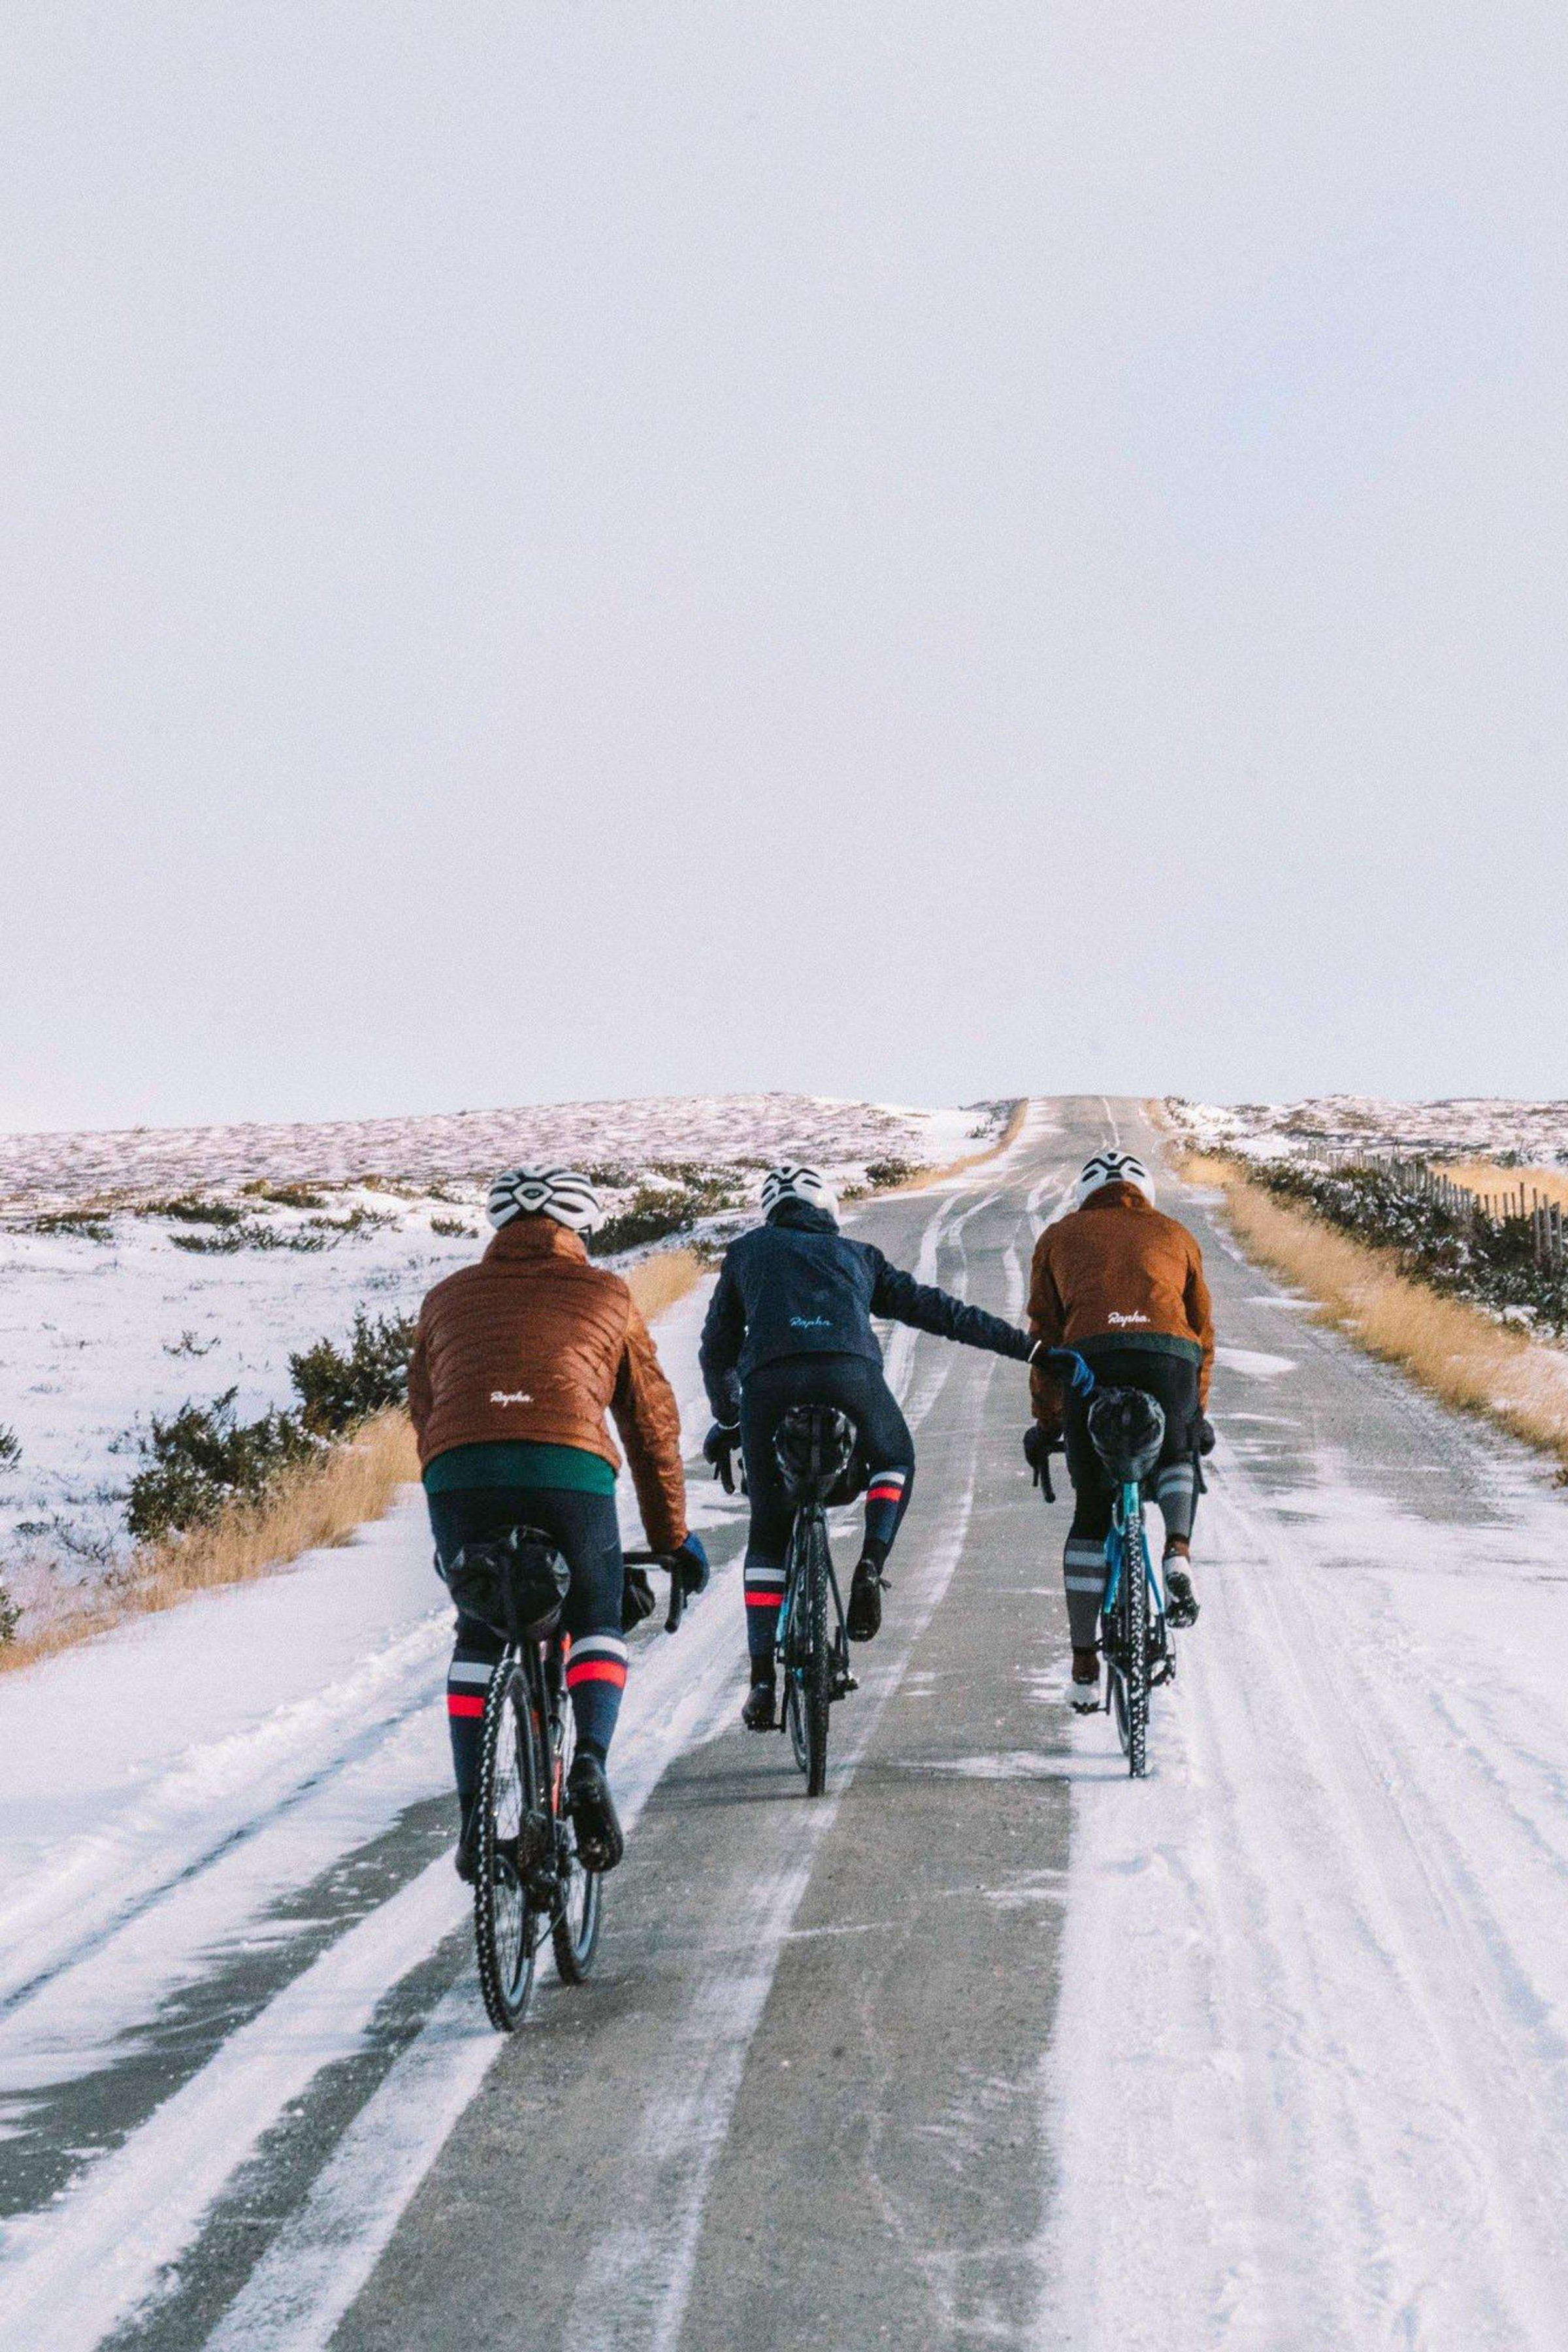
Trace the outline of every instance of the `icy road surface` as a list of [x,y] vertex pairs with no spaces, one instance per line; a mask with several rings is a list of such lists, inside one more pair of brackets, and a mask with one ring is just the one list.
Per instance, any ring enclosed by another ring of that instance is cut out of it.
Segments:
[[[144,1624],[0,1684],[0,2343],[8,2347],[1432,2347],[1434,2352],[1560,2352],[1568,2286],[1562,2215],[1568,2159],[1568,1502],[1522,1454],[1442,1412],[1310,1320],[1211,1231],[1201,1198],[1167,1192],[1205,1241],[1226,1344],[1215,1390],[1221,1444],[1198,1537],[1203,1615],[1154,1710],[1152,1780],[1129,1785],[1105,1721],[1067,1715],[1059,1559],[1066,1509],[1044,1510],[1017,1456],[1024,1381],[1015,1366],[900,1333],[889,1360],[920,1443],[920,1485],[860,1693],[836,1712],[829,1796],[808,1806],[782,1748],[740,1732],[740,1512],[706,1484],[694,1486],[719,1571],[677,1641],[640,1636],[615,1768],[632,1836],[590,1987],[541,1986],[528,2029],[504,2042],[482,2023],[451,1839],[440,1691],[445,1643],[416,1501],[347,1552]],[[1157,1150],[1132,1106],[1040,1104],[1009,1154],[931,1192],[877,1203],[858,1227],[928,1277],[1016,1313],[1033,1238],[1079,1159],[1107,1134]],[[704,1427],[692,1362],[700,1295],[660,1328],[694,1452]]]

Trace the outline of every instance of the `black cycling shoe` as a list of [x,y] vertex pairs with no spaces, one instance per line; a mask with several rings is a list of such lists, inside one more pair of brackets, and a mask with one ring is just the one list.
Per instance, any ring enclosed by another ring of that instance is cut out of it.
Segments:
[[881,1591],[887,1588],[887,1580],[873,1562],[863,1559],[855,1570],[846,1617],[846,1629],[851,1641],[865,1642],[873,1639],[879,1630],[881,1622]]
[[[457,1874],[465,1885],[476,1885],[479,1875],[478,1845],[479,1830],[477,1816],[460,1836],[454,1858]],[[520,1869],[519,1839],[515,1837],[498,1837],[496,1841],[497,1857],[510,1862],[515,1874]]]
[[748,1729],[761,1733],[773,1730],[777,1724],[775,1683],[771,1681],[753,1683],[742,1709],[742,1722]]
[[1094,1648],[1080,1649],[1075,1647],[1073,1651],[1070,1697],[1074,1711],[1085,1714],[1098,1712],[1100,1702],[1100,1670],[1099,1652]]
[[1194,1592],[1190,1575],[1185,1569],[1167,1563],[1165,1569],[1167,1601],[1166,1617],[1168,1624],[1175,1630],[1190,1628],[1197,1620],[1200,1606]]
[[574,1759],[568,1776],[565,1809],[574,1824],[578,1855],[584,1869],[603,1874],[616,1866],[624,1855],[624,1838],[602,1761],[595,1755],[584,1751]]
[[454,1859],[457,1874],[464,1885],[475,1885],[478,1875],[477,1838],[477,1817],[464,1825],[456,1850]]

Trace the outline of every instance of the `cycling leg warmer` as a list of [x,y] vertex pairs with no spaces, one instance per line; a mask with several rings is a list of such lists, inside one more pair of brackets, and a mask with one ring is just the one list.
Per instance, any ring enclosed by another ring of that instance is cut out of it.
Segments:
[[785,1578],[785,1568],[747,1556],[743,1572],[748,1654],[754,1665],[773,1659],[779,1612],[783,1599]]
[[606,1759],[627,1675],[627,1647],[618,1632],[593,1633],[570,1644],[564,1677],[574,1713],[578,1754],[592,1754],[602,1763]]
[[1160,1466],[1155,1481],[1154,1497],[1163,1519],[1167,1539],[1179,1538],[1190,1542],[1195,1510],[1195,1472],[1190,1457]]
[[1071,1643],[1075,1649],[1091,1649],[1095,1646],[1106,1575],[1104,1538],[1085,1537],[1075,1532],[1068,1537],[1065,1547],[1064,1570]]
[[482,1721],[489,1684],[504,1645],[499,1636],[475,1618],[458,1615],[455,1645],[447,1682],[448,1721],[456,1785],[466,1821],[477,1788]]
[[892,1547],[912,1491],[913,1463],[874,1472],[868,1482],[865,1507],[865,1533],[861,1556],[879,1570]]

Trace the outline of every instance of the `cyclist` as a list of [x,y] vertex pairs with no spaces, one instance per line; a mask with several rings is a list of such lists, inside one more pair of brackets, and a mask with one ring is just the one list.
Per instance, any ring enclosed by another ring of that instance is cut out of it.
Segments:
[[[1154,1475],[1154,1496],[1164,1520],[1167,1614],[1173,1627],[1190,1626],[1199,1612],[1189,1566],[1195,1499],[1195,1453],[1209,1451],[1215,1437],[1205,1416],[1214,1357],[1212,1308],[1198,1244],[1184,1225],[1157,1211],[1150,1172],[1133,1154],[1105,1149],[1087,1160],[1075,1183],[1073,1211],[1045,1229],[1034,1251],[1029,1304],[1030,1331],[1046,1347],[1069,1346],[1086,1357],[1100,1384],[1134,1386],[1156,1397],[1164,1412],[1164,1440]],[[1075,1705],[1086,1710],[1098,1703],[1100,1671],[1097,1633],[1113,1496],[1086,1428],[1087,1401],[1063,1390],[1047,1368],[1037,1362],[1030,1378],[1037,1431],[1030,1431],[1029,1457],[1063,1435],[1076,1506],[1064,1559]]]
[[742,1719],[752,1730],[770,1730],[776,1722],[775,1640],[793,1511],[774,1454],[774,1433],[784,1412],[802,1403],[837,1405],[856,1422],[866,1482],[864,1537],[846,1615],[850,1639],[868,1642],[879,1631],[886,1562],[910,1500],[916,1456],[910,1431],[883,1376],[881,1351],[870,1324],[873,1314],[1025,1361],[1033,1346],[1025,1332],[892,1266],[880,1250],[840,1233],[835,1192],[818,1170],[785,1163],[768,1171],[761,1192],[765,1223],[738,1238],[726,1254],[700,1339],[700,1363],[714,1422],[703,1450],[728,1482],[733,1449],[742,1452],[752,1517],[743,1572],[751,1684]]
[[[571,1639],[566,1675],[577,1734],[566,1799],[584,1864],[600,1872],[616,1866],[625,1844],[605,1770],[628,1664],[623,1633],[624,1570],[615,1496],[620,1457],[605,1424],[609,1411],[624,1444],[650,1548],[676,1556],[686,1590],[701,1591],[710,1572],[701,1542],[688,1531],[678,1409],[640,1311],[620,1276],[588,1263],[584,1236],[602,1222],[602,1206],[590,1181],[573,1170],[518,1168],[498,1176],[489,1192],[488,1220],[496,1232],[481,1260],[440,1281],[423,1301],[410,1367],[409,1399],[440,1573],[466,1543],[500,1539],[521,1525],[551,1536],[572,1570],[561,1622]],[[459,1612],[447,1684],[447,1710],[462,1826],[457,1859],[460,1877],[473,1878],[473,1811],[485,1691],[504,1643],[487,1624]]]

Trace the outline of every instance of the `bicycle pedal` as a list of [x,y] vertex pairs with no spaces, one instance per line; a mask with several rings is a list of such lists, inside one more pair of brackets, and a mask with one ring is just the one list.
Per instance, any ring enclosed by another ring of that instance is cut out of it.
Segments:
[[831,1687],[831,1697],[837,1699],[855,1692],[859,1688],[858,1679],[851,1673],[846,1670],[835,1675]]

